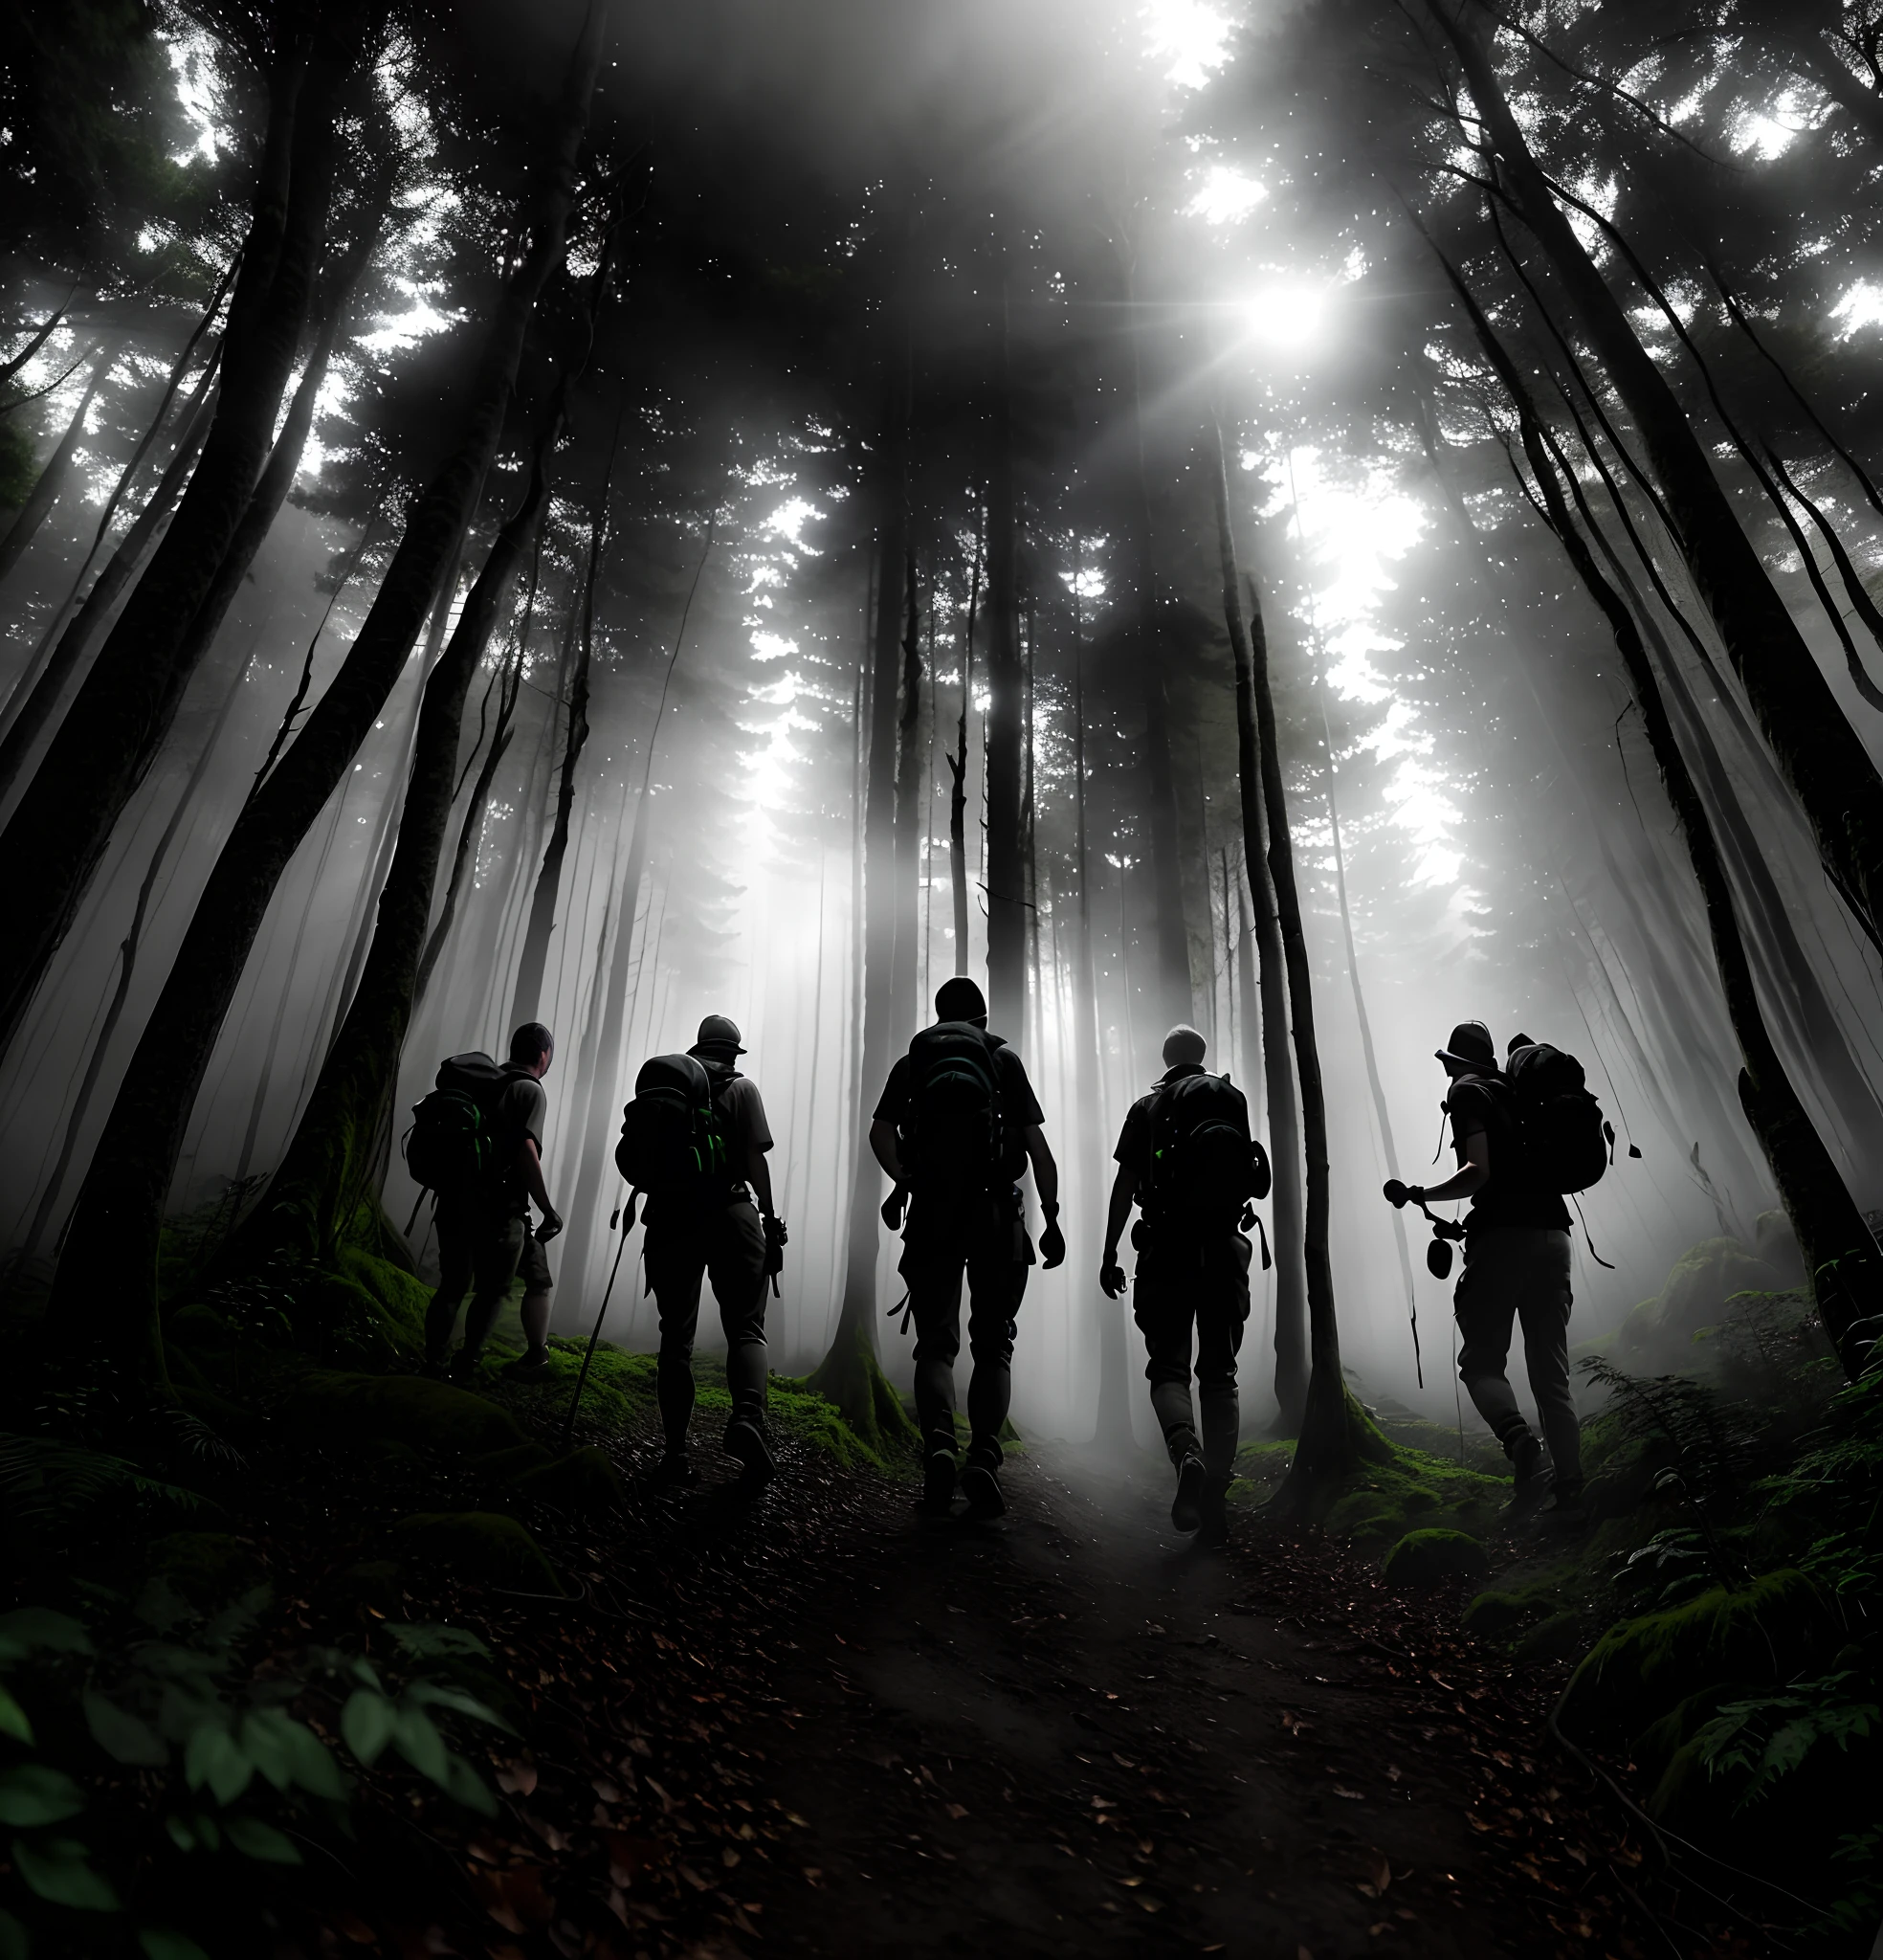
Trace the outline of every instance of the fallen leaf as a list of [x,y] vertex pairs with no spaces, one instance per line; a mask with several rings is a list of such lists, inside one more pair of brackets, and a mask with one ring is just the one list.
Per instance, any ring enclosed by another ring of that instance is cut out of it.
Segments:
[[965,1808],[956,1803],[949,1803],[944,1806],[946,1815],[951,1818],[959,1820],[966,1817],[969,1814]]
[[1365,1801],[1363,1793],[1337,1784],[1334,1788],[1333,1793],[1338,1797],[1348,1800],[1359,1801]]
[[508,1793],[525,1796],[532,1794],[537,1787],[538,1773],[533,1764],[519,1762],[501,1767],[498,1770],[496,1779],[499,1788]]
[[1378,1892],[1383,1895],[1388,1888],[1392,1881],[1392,1875],[1389,1863],[1384,1855],[1375,1852],[1374,1857],[1375,1860],[1372,1873],[1373,1882]]

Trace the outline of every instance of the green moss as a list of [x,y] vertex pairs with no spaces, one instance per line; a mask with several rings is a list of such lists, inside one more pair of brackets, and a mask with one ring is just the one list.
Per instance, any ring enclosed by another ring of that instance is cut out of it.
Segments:
[[288,1405],[289,1418],[304,1431],[324,1437],[366,1437],[483,1456],[525,1441],[514,1417],[505,1410],[480,1396],[444,1383],[414,1376],[380,1376],[323,1371],[305,1376]]
[[1430,1587],[1453,1576],[1481,1577],[1489,1570],[1489,1559],[1482,1543],[1469,1534],[1446,1528],[1423,1528],[1407,1533],[1393,1545],[1385,1561],[1384,1573],[1389,1584],[1412,1588]]
[[1631,1372],[1652,1373],[1695,1365],[1691,1348],[1695,1336],[1726,1316],[1726,1303],[1737,1293],[1783,1291],[1787,1277],[1752,1253],[1738,1238],[1717,1237],[1693,1246],[1673,1266],[1661,1292],[1654,1300],[1641,1303],[1626,1317],[1607,1351],[1607,1358]]
[[341,1275],[360,1287],[375,1302],[383,1322],[399,1346],[412,1352],[423,1351],[425,1315],[432,1293],[411,1272],[403,1270],[389,1259],[356,1246],[343,1245],[337,1255]]
[[1384,1459],[1365,1462],[1319,1497],[1309,1518],[1362,1548],[1383,1553],[1409,1531],[1420,1528],[1449,1528],[1480,1537],[1493,1526],[1510,1488],[1507,1481],[1495,1479],[1426,1453],[1386,1443]]
[[1520,1664],[1575,1659],[1582,1652],[1584,1642],[1581,1615],[1565,1610],[1554,1614],[1527,1630],[1515,1644],[1512,1657]]
[[228,1534],[181,1530],[151,1540],[145,1550],[145,1575],[166,1579],[177,1592],[193,1604],[206,1610],[217,1607],[262,1583],[266,1575],[253,1545]]
[[1718,1586],[1683,1604],[1611,1626],[1581,1663],[1565,1696],[1562,1719],[1572,1733],[1600,1740],[1631,1741],[1681,1701],[1715,1684],[1770,1685],[1784,1682],[1834,1643],[1839,1624],[1833,1607],[1813,1579],[1793,1568],[1766,1574],[1736,1592]]
[[1469,1601],[1462,1617],[1463,1626],[1476,1637],[1491,1641],[1504,1641],[1514,1637],[1537,1617],[1537,1609],[1532,1601],[1516,1593],[1487,1589]]
[[551,1566],[531,1534],[517,1521],[496,1512],[415,1513],[392,1526],[392,1541],[401,1557],[416,1566],[440,1568],[464,1577],[535,1593],[561,1593],[563,1589]]
[[620,1476],[610,1459],[595,1447],[584,1447],[560,1459],[524,1470],[515,1481],[521,1495],[585,1518],[626,1509],[629,1495]]

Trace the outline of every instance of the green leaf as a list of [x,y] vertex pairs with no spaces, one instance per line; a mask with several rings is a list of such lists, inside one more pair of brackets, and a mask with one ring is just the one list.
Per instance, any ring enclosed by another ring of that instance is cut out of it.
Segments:
[[121,1909],[118,1896],[109,1882],[90,1867],[86,1846],[72,1839],[55,1839],[36,1844],[16,1838],[11,1848],[15,1869],[33,1893],[50,1903],[80,1910],[113,1912]]
[[225,1832],[232,1845],[244,1855],[255,1860],[289,1865],[299,1865],[302,1861],[301,1853],[285,1835],[274,1826],[253,1816],[237,1815],[225,1819]]
[[11,1913],[0,1907],[0,1960],[30,1960],[31,1943],[25,1927]]
[[220,1804],[228,1805],[243,1793],[253,1777],[254,1766],[223,1726],[207,1721],[190,1734],[185,1755],[185,1779],[190,1790],[200,1790],[207,1784]]
[[425,1681],[413,1682],[407,1691],[407,1700],[412,1703],[444,1706],[494,1726],[508,1730],[511,1726],[503,1718],[468,1693],[451,1686]]
[[453,1656],[473,1656],[490,1659],[490,1649],[479,1637],[464,1629],[432,1624],[393,1624],[386,1628],[402,1651],[412,1658],[427,1659]]
[[197,1840],[188,1819],[178,1814],[170,1813],[165,1816],[165,1826],[167,1834],[180,1850],[186,1853],[193,1852],[197,1847]]
[[292,1780],[287,1748],[279,1731],[279,1725],[283,1719],[277,1710],[260,1710],[243,1716],[239,1732],[239,1747],[275,1790],[286,1792]]
[[146,1960],[208,1960],[208,1955],[197,1944],[173,1928],[162,1927],[147,1927],[140,1929],[139,1942]]
[[[0,1685],[0,1734],[7,1735],[30,1747],[33,1745],[33,1734],[28,1718],[18,1703],[4,1687]],[[4,1960],[4,1949],[0,1949],[0,1960]]]
[[44,1764],[25,1763],[0,1772],[0,1822],[18,1828],[32,1828],[61,1821],[84,1809],[85,1799],[81,1787],[66,1773]]
[[30,1606],[0,1615],[0,1658],[15,1658],[40,1651],[75,1653],[87,1656],[94,1651],[89,1635],[79,1621],[46,1608]]
[[310,1794],[337,1802],[345,1801],[350,1787],[332,1752],[305,1724],[283,1716],[282,1732],[292,1781]]
[[221,1848],[221,1832],[213,1816],[206,1814],[197,1814],[191,1821],[201,1845],[211,1853]]
[[161,1769],[168,1762],[168,1749],[157,1733],[142,1719],[118,1706],[96,1689],[86,1688],[82,1700],[91,1735],[107,1753],[122,1764]]
[[417,1707],[403,1704],[396,1712],[393,1721],[393,1738],[400,1751],[417,1771],[434,1784],[445,1787],[448,1780],[448,1752],[440,1732],[431,1719]]
[[445,1787],[447,1794],[463,1806],[486,1816],[495,1816],[498,1809],[496,1798],[473,1766],[463,1756],[454,1753],[448,1758]]
[[343,1707],[341,1722],[342,1734],[348,1748],[360,1762],[369,1768],[374,1764],[394,1733],[395,1705],[376,1690],[361,1688],[355,1690]]

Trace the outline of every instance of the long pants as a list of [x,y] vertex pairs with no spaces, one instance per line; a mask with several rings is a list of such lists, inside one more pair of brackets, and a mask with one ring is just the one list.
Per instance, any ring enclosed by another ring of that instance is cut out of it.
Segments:
[[969,1303],[967,1336],[972,1364],[967,1398],[970,1461],[996,1466],[1004,1456],[999,1437],[1010,1406],[1011,1364],[1019,1310],[1034,1251],[1024,1228],[1017,1191],[945,1203],[917,1195],[899,1270],[907,1285],[916,1332],[914,1385],[918,1422],[925,1454],[956,1450],[954,1365],[961,1349],[961,1297],[965,1278]]
[[441,1280],[426,1313],[427,1359],[435,1365],[445,1360],[459,1307],[468,1290],[472,1297],[466,1319],[463,1358],[467,1364],[478,1356],[521,1265],[528,1293],[548,1293],[551,1283],[544,1249],[537,1244],[526,1218],[501,1211],[495,1211],[441,1196],[436,1214]]
[[764,1417],[767,1402],[768,1360],[764,1325],[766,1299],[765,1240],[762,1220],[750,1197],[741,1197],[720,1208],[649,1222],[646,1244],[647,1281],[657,1303],[660,1341],[656,1371],[656,1395],[669,1448],[683,1449],[697,1394],[691,1362],[698,1326],[702,1280],[709,1278],[727,1343],[726,1375],[736,1415]]
[[1174,1464],[1197,1449],[1198,1434],[1191,1391],[1193,1336],[1197,1398],[1201,1405],[1203,1459],[1212,1478],[1229,1479],[1239,1437],[1237,1358],[1250,1310],[1249,1275],[1252,1250],[1248,1240],[1230,1228],[1197,1234],[1179,1227],[1151,1227],[1140,1249],[1133,1289],[1133,1315],[1146,1341],[1152,1407]]
[[1571,1239],[1567,1231],[1541,1228],[1486,1227],[1473,1230],[1467,1238],[1464,1270],[1454,1293],[1454,1313],[1460,1333],[1459,1374],[1471,1400],[1509,1453],[1530,1433],[1506,1372],[1514,1325],[1521,1326],[1526,1370],[1558,1484],[1574,1484],[1581,1480],[1580,1426],[1569,1387],[1567,1329],[1571,1307]]

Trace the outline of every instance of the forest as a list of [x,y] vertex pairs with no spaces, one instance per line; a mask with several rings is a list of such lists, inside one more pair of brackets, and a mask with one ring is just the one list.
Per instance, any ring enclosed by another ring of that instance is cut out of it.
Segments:
[[1883,5],[1877,0],[10,0],[0,31],[0,860],[12,865],[0,982],[0,1960],[835,1955],[1626,1956],[1883,1956]]

